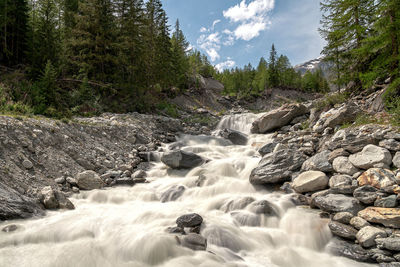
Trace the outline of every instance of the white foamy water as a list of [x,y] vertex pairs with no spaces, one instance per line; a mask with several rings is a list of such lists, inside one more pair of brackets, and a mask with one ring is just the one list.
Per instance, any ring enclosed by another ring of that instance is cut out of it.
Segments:
[[[46,217],[21,221],[12,221],[0,224],[0,228],[11,223],[16,224],[20,227],[16,232],[8,233],[0,232],[0,266],[5,267],[27,266],[32,267],[128,267],[165,266],[171,267],[210,266],[261,266],[276,267],[367,266],[347,259],[332,256],[324,252],[324,247],[332,237],[326,223],[314,213],[297,208],[288,200],[288,196],[253,187],[248,181],[250,173],[258,164],[260,157],[252,145],[255,142],[268,142],[270,136],[251,136],[248,146],[227,146],[225,141],[214,137],[198,136],[183,136],[180,140],[184,150],[194,152],[211,160],[207,163],[189,171],[167,169],[162,163],[157,163],[148,174],[149,184],[142,184],[131,187],[121,187],[83,192],[71,199],[77,209],[70,211],[59,211],[49,212]],[[178,245],[174,234],[170,234],[165,231],[166,227],[175,226],[175,219],[184,214],[194,212],[200,214],[204,220],[200,233],[208,240],[207,251],[193,251]],[[278,216],[270,217],[254,213],[251,204],[243,207],[242,203],[251,198],[255,200],[267,200],[273,203]],[[248,132],[254,115],[244,115],[235,119],[225,118],[219,127],[228,127]],[[179,185],[186,188],[182,196],[175,201],[163,203],[160,200],[161,194],[173,186]]]

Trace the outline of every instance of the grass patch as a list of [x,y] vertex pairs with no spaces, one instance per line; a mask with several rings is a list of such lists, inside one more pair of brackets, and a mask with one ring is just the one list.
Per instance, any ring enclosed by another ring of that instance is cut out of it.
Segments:
[[176,105],[174,104],[169,103],[166,101],[162,101],[158,103],[156,107],[159,112],[167,115],[174,118],[178,118],[179,116],[178,109]]
[[349,99],[350,95],[347,93],[334,93],[336,94],[327,95],[316,103],[315,108],[319,111],[329,108],[331,108],[338,104],[340,104],[344,103]]
[[365,114],[361,114],[359,115],[358,115],[353,123],[349,122],[348,123],[344,123],[340,128],[341,129],[345,129],[351,127],[356,127],[364,125],[372,124],[376,124],[381,125],[387,124],[387,121],[383,118],[379,118],[371,115]]

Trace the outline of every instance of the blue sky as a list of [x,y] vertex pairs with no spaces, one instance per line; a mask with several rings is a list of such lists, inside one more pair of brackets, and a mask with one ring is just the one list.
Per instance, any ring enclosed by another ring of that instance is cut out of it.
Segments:
[[324,43],[318,32],[319,23],[321,16],[319,5],[320,0],[164,0],[163,4],[168,16],[171,25],[175,24],[176,19],[180,20],[181,27],[192,46],[207,55],[213,65],[215,65],[220,69],[238,66],[241,67],[250,62],[253,66],[257,66],[261,56],[267,58],[272,44],[274,42],[279,54],[287,55],[293,65],[301,63],[319,57]]

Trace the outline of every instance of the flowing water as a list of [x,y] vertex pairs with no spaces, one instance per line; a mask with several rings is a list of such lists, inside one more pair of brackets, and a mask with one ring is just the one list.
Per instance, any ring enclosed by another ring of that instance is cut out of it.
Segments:
[[[173,267],[208,266],[292,266],[300,267],[343,266],[365,266],[360,263],[329,255],[322,250],[332,237],[325,222],[314,213],[294,206],[285,195],[260,188],[254,188],[248,181],[251,170],[257,166],[260,157],[252,145],[269,141],[269,135],[250,135],[248,146],[230,146],[226,141],[210,136],[181,136],[179,143],[183,150],[194,152],[211,160],[204,165],[187,171],[169,169],[161,163],[157,163],[148,173],[149,184],[139,184],[133,187],[119,187],[80,193],[72,197],[71,201],[75,204],[76,210],[49,212],[45,218],[6,222],[19,225],[17,232],[7,233],[0,232],[0,266],[5,267],[27,266],[32,267],[70,267],[169,266]],[[207,251],[194,251],[178,245],[174,234],[170,234],[165,231],[166,227],[175,226],[175,219],[184,214],[194,212],[200,214],[204,220],[201,233],[208,241]],[[248,133],[252,122],[257,115],[247,114],[224,117],[218,128],[232,128]],[[267,200],[274,204],[277,215],[272,217],[254,213],[249,200]],[[186,189],[180,197],[174,201],[162,203],[160,199],[162,193],[174,186],[184,186]]]

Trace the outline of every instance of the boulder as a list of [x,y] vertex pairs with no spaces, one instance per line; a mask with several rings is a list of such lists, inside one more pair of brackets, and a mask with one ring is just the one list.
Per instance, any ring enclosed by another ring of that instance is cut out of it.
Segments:
[[375,207],[391,208],[395,208],[397,205],[397,195],[391,195],[391,196],[380,198],[375,201],[374,204]]
[[352,183],[356,181],[350,176],[346,175],[335,175],[329,179],[329,187],[331,188],[332,192],[343,194],[352,194],[354,190],[357,186]]
[[381,229],[374,227],[370,226],[366,226],[359,230],[356,236],[357,239],[360,245],[366,248],[372,247],[376,245],[375,240],[376,238],[381,237],[386,237],[387,235],[385,231]]
[[241,225],[244,226],[257,227],[261,225],[261,216],[257,214],[251,213],[253,212],[243,211],[233,211],[235,212],[231,212],[231,216]]
[[253,123],[251,129],[251,133],[256,133],[261,134],[266,133],[284,126],[291,122],[294,118],[298,117],[307,113],[308,111],[307,107],[301,104],[290,104],[282,106],[278,109],[270,111],[255,121]]
[[203,221],[203,218],[199,215],[195,213],[190,213],[192,214],[188,214],[180,216],[176,221],[178,227],[184,228],[187,227],[195,227],[201,225]]
[[55,196],[53,189],[49,186],[45,187],[40,191],[39,199],[46,209],[57,209],[58,207],[58,202]]
[[333,170],[332,164],[329,162],[328,158],[331,152],[328,150],[326,150],[316,154],[310,158],[305,161],[302,166],[302,170],[305,171],[314,170],[324,172],[332,172]]
[[328,225],[332,233],[333,234],[340,237],[345,238],[343,239],[355,240],[358,231],[354,228],[348,225],[346,225],[342,223],[334,221],[330,221]]
[[86,190],[101,189],[104,185],[104,183],[97,173],[93,171],[90,170],[79,173],[76,177],[77,185],[81,190]]
[[224,129],[219,132],[219,134],[220,136],[226,139],[231,141],[234,145],[246,145],[248,141],[247,135],[244,134],[238,131],[230,129]]
[[354,121],[357,115],[360,111],[360,110],[356,104],[352,103],[347,103],[349,104],[345,104],[338,108],[334,108],[326,112],[321,114],[319,119],[313,128],[314,131],[319,132],[323,132],[324,129],[330,127],[330,128],[334,128],[339,125],[350,122]]
[[161,160],[163,163],[171,168],[176,169],[190,169],[201,165],[205,162],[203,158],[193,153],[180,150],[177,150],[173,151],[167,152],[162,155]]
[[119,178],[115,180],[115,184],[118,185],[122,185],[133,186],[135,185],[135,181],[131,178],[129,177],[125,177],[123,178]]
[[387,227],[398,228],[400,228],[400,208],[391,208],[371,207],[367,207],[366,209],[362,210],[358,213],[358,216],[364,219],[369,222],[374,223],[378,223],[383,225]]
[[367,221],[360,217],[356,216],[354,217],[350,220],[350,225],[359,230],[362,229],[362,228],[370,225]]
[[394,156],[392,161],[394,166],[397,168],[400,168],[400,152],[396,152],[396,154]]
[[245,208],[250,204],[255,201],[255,199],[251,197],[243,197],[239,198],[236,198],[227,202],[222,205],[220,209],[225,212],[227,212],[235,210],[241,210]]
[[341,156],[334,159],[332,164],[333,168],[337,173],[346,174],[351,176],[358,172],[359,170],[349,161],[348,157],[345,157]]
[[334,238],[326,247],[327,251],[334,255],[339,256],[345,257],[356,261],[363,262],[372,262],[371,254],[370,254],[368,250],[363,249],[360,245],[354,244],[354,242],[347,242],[347,241]]
[[303,163],[307,159],[305,155],[298,151],[293,149],[282,149],[266,155],[264,156],[256,168],[252,171],[249,179],[251,183],[256,185],[267,184],[282,183],[289,180],[291,176],[295,171],[299,170]]
[[334,221],[336,221],[345,224],[349,224],[351,220],[354,216],[354,215],[348,212],[338,212],[340,213],[336,213],[332,219]]
[[380,238],[376,239],[376,242],[378,246],[378,248],[382,249],[386,249],[392,251],[400,251],[400,237],[390,237],[388,238]]
[[342,148],[337,148],[339,149],[336,149],[330,153],[328,157],[328,161],[331,163],[333,163],[334,160],[339,157],[347,157],[351,154],[350,153],[346,151],[346,150]]
[[193,250],[200,251],[202,251],[206,250],[207,246],[207,241],[205,238],[198,234],[194,233],[188,233],[190,234],[180,237],[176,237],[177,241],[181,246],[189,248]]
[[394,139],[386,139],[379,142],[379,146],[385,148],[389,150],[394,151],[396,152],[400,150],[400,142],[399,142]]
[[26,159],[24,160],[23,160],[22,164],[25,169],[29,169],[28,170],[33,168],[33,163],[30,161]]
[[395,176],[393,172],[389,170],[380,168],[372,168],[363,173],[360,177],[359,175],[358,182],[359,186],[369,185],[379,189],[381,189],[392,186],[397,184],[397,181]]
[[326,194],[328,195],[324,195],[316,196],[313,200],[313,204],[317,207],[327,212],[331,213],[344,212],[348,212],[353,214],[357,214],[357,212],[363,209],[363,207],[357,199],[355,198],[339,194]]
[[259,149],[258,152],[263,156],[265,155],[273,152],[275,148],[278,144],[278,143],[273,142],[271,143],[266,144]]
[[296,192],[301,193],[318,191],[327,188],[329,180],[325,173],[324,173],[320,171],[308,171],[299,175],[293,182],[293,188]]
[[247,209],[257,214],[262,214],[268,216],[272,216],[279,217],[279,215],[278,208],[272,203],[266,200],[260,200],[258,201],[252,202]]
[[10,224],[12,225],[8,225],[2,228],[2,232],[3,232],[7,233],[16,231],[18,228],[18,226],[14,224]]
[[132,179],[141,178],[145,178],[147,175],[145,171],[143,170],[138,170],[134,172],[131,176]]
[[376,188],[369,185],[365,185],[365,186],[360,187],[355,190],[354,189],[353,196],[361,202],[365,204],[370,205],[374,203],[378,196],[377,192],[379,191]]
[[385,166],[390,166],[392,162],[392,158],[391,153],[387,149],[373,145],[366,145],[361,152],[351,155],[350,155],[349,159],[350,161],[355,167],[363,169],[367,169],[372,168],[377,165],[379,164],[383,164]]
[[372,144],[376,144],[377,142],[376,138],[370,134],[370,131],[362,131],[358,128],[347,128],[338,131],[328,140],[326,142],[326,147],[333,151],[337,149],[343,149],[351,153],[355,153],[359,152],[367,145]]
[[163,192],[160,198],[160,201],[163,203],[176,200],[183,194],[186,189],[184,186],[180,185],[172,185],[167,191]]

